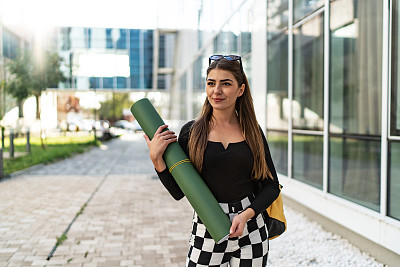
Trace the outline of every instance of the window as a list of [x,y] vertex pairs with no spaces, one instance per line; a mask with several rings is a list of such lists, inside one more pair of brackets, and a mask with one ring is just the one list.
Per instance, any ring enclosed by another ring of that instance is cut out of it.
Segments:
[[157,88],[160,89],[166,89],[167,87],[166,74],[158,74],[158,79]]
[[330,27],[331,31],[330,72],[330,131],[336,133],[349,134],[380,135],[381,131],[382,53],[382,29],[383,25],[382,10],[382,1],[378,0],[365,1],[359,0],[338,0],[331,3],[331,16]]
[[179,105],[180,107],[179,112],[180,116],[180,120],[187,120],[187,107],[186,102],[187,83],[187,72],[185,72],[185,74],[181,76],[179,83]]
[[196,61],[194,65],[193,72],[193,87],[195,91],[199,91],[203,92],[205,88],[205,81],[203,80],[203,76],[202,72],[203,68],[202,62],[203,64],[203,56],[200,56]]
[[3,54],[4,56],[9,58],[14,59],[18,56],[17,55],[19,48],[19,39],[15,35],[8,31],[4,29],[3,32]]
[[330,111],[329,188],[329,192],[379,212],[380,206],[380,158],[381,110],[382,56],[382,29],[383,18],[382,1],[378,0],[363,1],[359,0],[338,0],[331,3],[330,39],[331,43],[330,56]]
[[380,159],[381,155],[380,148],[381,144],[380,141],[364,140],[350,138],[330,137],[330,168],[329,191],[334,194],[342,197],[377,211],[379,211],[380,205]]
[[111,77],[103,77],[103,88],[105,88],[109,89],[114,88],[113,83],[114,79]]
[[299,20],[308,14],[309,14],[319,8],[324,5],[324,0],[294,0],[294,20],[295,22]]
[[[392,59],[391,82],[390,125],[390,134],[393,136],[400,136],[400,85],[399,81],[400,73],[400,44],[399,40],[400,34],[399,14],[400,2],[399,0],[394,0],[393,5],[392,39],[392,54],[391,52]],[[389,153],[388,176],[388,215],[399,220],[400,220],[400,164],[399,166],[400,158],[400,142],[397,140],[391,140],[389,143]]]
[[391,96],[390,127],[390,131],[391,135],[400,136],[400,85],[399,81],[400,73],[400,58],[399,54],[400,48],[399,36],[400,38],[399,12],[399,8],[400,4],[399,0],[393,1],[393,10],[392,43],[392,81]]
[[293,63],[293,73],[294,77],[293,88],[293,101],[292,105],[293,111],[293,128],[309,130],[323,130],[323,108],[324,68],[324,43],[323,39],[324,33],[324,19],[323,13],[306,22],[293,30],[293,44],[294,48]]
[[388,204],[388,215],[392,217],[400,220],[400,201],[399,203],[400,195],[400,164],[399,166],[400,158],[400,142],[390,142],[390,147],[389,152],[390,150],[389,165],[389,184],[388,189],[389,187]]
[[117,88],[127,88],[126,77],[117,77]]
[[268,57],[267,66],[267,119],[266,121],[268,129],[286,130],[288,129],[289,111],[288,86],[288,36],[287,32],[285,32],[275,37],[268,42],[267,51],[267,59]]
[[293,137],[293,178],[304,182],[317,188],[322,189],[323,165],[323,136],[317,136],[294,134]]
[[277,172],[280,173],[287,175],[288,173],[288,136],[287,132],[268,131],[267,134],[267,139],[270,150],[271,155]]
[[267,2],[267,33],[269,41],[273,36],[277,35],[275,34],[280,34],[280,32],[288,27],[288,18],[289,14],[288,7],[288,0],[274,1],[270,0],[268,1]]
[[290,117],[289,110],[288,87],[288,33],[287,29],[288,25],[288,0],[280,1],[268,1],[267,4],[267,103],[266,116],[267,138],[274,164],[277,172],[288,175],[288,121]]

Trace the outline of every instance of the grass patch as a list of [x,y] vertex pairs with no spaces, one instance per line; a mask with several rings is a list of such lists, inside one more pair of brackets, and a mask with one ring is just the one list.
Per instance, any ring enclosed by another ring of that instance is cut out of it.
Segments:
[[[47,146],[46,150],[41,149],[40,137],[31,137],[31,152],[32,153],[15,158],[4,158],[4,173],[5,175],[42,163],[47,163],[66,158],[71,156],[76,153],[83,153],[89,146],[98,146],[100,142],[95,143],[93,136],[87,135],[89,136],[70,136],[48,137],[46,141]],[[18,138],[14,140],[15,152],[22,152],[26,151],[26,138]],[[9,144],[8,139],[6,139],[4,151],[9,151]]]
[[68,239],[66,235],[67,234],[63,234],[59,237],[56,237],[57,240],[56,245],[57,246],[61,245],[64,241]]

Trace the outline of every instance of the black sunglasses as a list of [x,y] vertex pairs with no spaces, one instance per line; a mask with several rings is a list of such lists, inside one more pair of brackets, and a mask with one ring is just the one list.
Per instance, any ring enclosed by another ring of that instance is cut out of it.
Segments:
[[210,66],[212,61],[217,61],[223,58],[228,59],[226,60],[234,61],[238,60],[239,61],[242,74],[243,74],[243,68],[242,63],[241,56],[235,55],[213,55],[209,57],[209,66]]

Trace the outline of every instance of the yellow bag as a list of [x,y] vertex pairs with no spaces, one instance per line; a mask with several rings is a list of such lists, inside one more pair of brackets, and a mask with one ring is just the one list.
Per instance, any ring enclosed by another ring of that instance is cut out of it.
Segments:
[[[277,199],[267,208],[266,213],[267,211],[266,217],[266,221],[268,229],[269,234],[269,238],[270,240],[275,238],[279,236],[284,232],[286,231],[287,227],[286,219],[284,213],[283,207],[283,203],[281,193],[279,193],[279,195]],[[284,188],[280,184],[280,189]]]

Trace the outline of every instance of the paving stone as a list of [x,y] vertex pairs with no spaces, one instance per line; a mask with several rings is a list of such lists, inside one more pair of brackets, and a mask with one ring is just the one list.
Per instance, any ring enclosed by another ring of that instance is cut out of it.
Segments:
[[[0,182],[0,191],[2,195],[0,202],[0,266],[82,266],[86,267],[111,266],[171,267],[184,265],[189,246],[190,230],[193,211],[186,199],[175,201],[155,177],[154,168],[148,156],[148,149],[141,134],[130,134],[106,143],[102,148],[95,148],[71,158],[29,170],[11,178]],[[269,266],[375,266],[382,265],[343,241],[321,230],[321,238],[310,240],[314,233],[304,236],[304,230],[312,223],[291,209],[285,209],[287,219],[304,228],[295,228],[293,223],[286,234],[270,243]],[[78,216],[67,233],[67,239],[59,246],[50,260],[46,261],[47,256],[60,236],[83,207],[82,213]],[[349,264],[333,265],[340,260]],[[298,248],[307,249],[308,253],[301,252]],[[331,254],[335,254],[330,263]],[[318,227],[312,226],[313,231]]]

